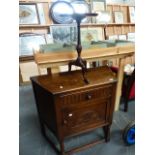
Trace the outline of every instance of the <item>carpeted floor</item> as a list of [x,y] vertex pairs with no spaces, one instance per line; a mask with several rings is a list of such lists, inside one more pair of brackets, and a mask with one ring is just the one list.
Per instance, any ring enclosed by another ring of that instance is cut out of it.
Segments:
[[[56,155],[55,151],[52,148],[49,144],[44,138],[41,134],[36,108],[33,93],[32,88],[29,84],[29,86],[20,86],[19,89],[19,94],[20,98],[19,103],[19,116],[20,121],[19,125],[20,125],[19,129],[20,129],[19,137],[20,142],[19,149],[20,155]],[[120,111],[115,112],[114,114],[113,123],[111,127],[111,138],[110,142],[106,143],[102,143],[89,148],[80,152],[75,153],[72,155],[134,155],[135,153],[135,147],[134,145],[130,146],[126,146],[123,141],[122,136],[122,132],[125,126],[132,120],[134,120],[135,114],[135,109],[134,111],[135,102],[130,100],[129,105],[129,112],[126,113],[122,111],[120,106]],[[66,139],[65,144],[65,148],[67,149],[86,143],[90,142],[92,140],[102,137],[103,135],[102,129],[98,129],[91,132],[86,133],[79,136],[73,137],[69,139]]]

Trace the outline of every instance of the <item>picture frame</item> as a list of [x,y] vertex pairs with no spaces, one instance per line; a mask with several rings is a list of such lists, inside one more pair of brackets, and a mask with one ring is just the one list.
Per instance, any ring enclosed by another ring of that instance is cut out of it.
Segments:
[[93,13],[100,12],[101,11],[105,11],[106,7],[105,9],[106,2],[103,0],[92,0],[91,5],[93,6],[91,8]]
[[91,41],[102,41],[103,39],[103,29],[100,27],[96,28],[82,28],[81,31],[81,41],[82,43],[87,42],[91,43]]
[[121,40],[127,40],[127,35],[123,34],[122,35],[118,35],[118,39]]
[[37,3],[37,7],[39,19],[40,24],[42,25],[46,24],[46,22],[44,10],[43,3]]
[[50,34],[52,35],[53,39],[53,43],[70,44],[76,44],[77,40],[77,28],[75,24],[68,24],[64,25],[51,25],[50,28]]
[[52,44],[53,42],[53,35],[52,37],[51,33],[49,33],[45,35],[46,40],[47,44]]
[[98,23],[107,24],[111,22],[111,20],[112,20],[110,11],[100,11],[95,13],[99,14],[97,15],[99,16],[95,17],[95,23],[97,23],[100,24]]
[[[71,1],[71,5],[73,6],[74,10],[76,10],[76,12],[83,13],[91,13],[91,4],[89,2],[82,0],[79,1],[77,0],[75,1]],[[87,16],[83,19],[82,19],[81,23],[91,23],[91,17],[89,16]],[[78,6],[76,9],[76,4],[78,4]],[[77,21],[73,20],[74,23]]]
[[45,35],[43,34],[27,33],[21,33],[19,36],[19,56],[32,56],[35,50],[39,50],[40,46],[40,45],[48,43],[46,41]]
[[105,7],[105,1],[101,0],[92,0],[91,3],[91,12],[94,13],[98,13],[98,16],[96,17],[91,17],[92,21],[92,23],[101,23],[103,22],[99,20],[102,18],[97,17],[100,15],[101,17],[102,13],[103,12],[104,12],[106,8]]
[[[81,23],[91,23],[91,18],[93,18],[88,16],[82,20]],[[88,13],[91,13],[91,6],[88,2],[87,5]]]
[[127,36],[127,40],[130,41],[135,42],[135,33],[128,33]]
[[40,21],[38,11],[37,4],[33,3],[29,4],[30,3],[20,3],[19,6],[19,24],[22,25],[20,24],[27,25],[40,24]]
[[119,11],[115,11],[114,14],[115,23],[119,24],[123,24],[124,22],[123,12]]
[[118,35],[110,35],[109,37],[108,35],[108,40],[118,40]]
[[130,23],[135,23],[135,8],[131,6],[129,8],[129,15]]

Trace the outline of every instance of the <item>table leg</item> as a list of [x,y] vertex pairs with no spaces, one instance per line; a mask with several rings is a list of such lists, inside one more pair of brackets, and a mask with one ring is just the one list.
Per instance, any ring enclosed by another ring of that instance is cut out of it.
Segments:
[[41,75],[41,72],[39,64],[38,66],[37,64],[38,74]]
[[20,67],[19,65],[19,84],[23,83],[23,80]]
[[53,75],[55,73],[59,73],[60,71],[58,66],[53,66],[51,69]]
[[115,110],[116,112],[119,108],[120,103],[121,93],[122,86],[124,74],[124,64],[125,66],[124,62],[124,58],[120,58],[119,63],[119,69],[117,75],[118,73],[117,78],[118,79],[116,91],[115,106]]
[[50,75],[52,74],[50,66],[48,69],[47,67],[47,74]]

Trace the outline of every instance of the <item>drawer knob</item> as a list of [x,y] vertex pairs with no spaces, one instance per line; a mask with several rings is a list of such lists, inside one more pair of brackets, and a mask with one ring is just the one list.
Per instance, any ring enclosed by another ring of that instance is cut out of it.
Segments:
[[67,122],[66,120],[63,120],[63,123],[64,125],[68,123]]
[[71,117],[74,115],[71,113],[69,113],[68,116]]
[[89,100],[93,97],[89,94],[87,94],[86,98]]

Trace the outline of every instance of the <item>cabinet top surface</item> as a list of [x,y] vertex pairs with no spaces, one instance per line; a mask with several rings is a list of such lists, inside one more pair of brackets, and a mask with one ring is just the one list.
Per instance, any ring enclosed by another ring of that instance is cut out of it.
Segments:
[[87,88],[91,88],[91,87],[100,85],[112,83],[117,81],[117,79],[115,73],[111,71],[109,67],[101,67],[97,68],[89,69],[88,70],[85,74],[85,75],[89,82],[89,84],[85,84],[83,80],[82,74],[81,70],[69,72],[60,73],[51,75],[43,75],[39,76],[31,77],[31,81],[35,82],[36,83],[45,89],[49,91],[54,94],[57,94],[70,91],[78,90]]

